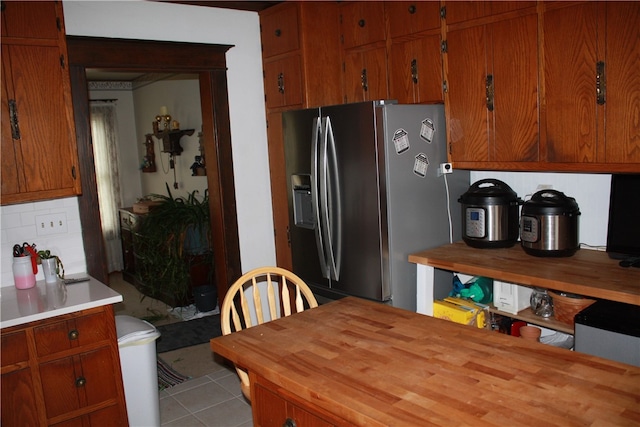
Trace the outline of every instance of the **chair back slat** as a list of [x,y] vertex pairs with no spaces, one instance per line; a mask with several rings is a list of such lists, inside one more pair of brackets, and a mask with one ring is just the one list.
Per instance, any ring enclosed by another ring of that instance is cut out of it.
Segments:
[[258,325],[264,323],[264,317],[262,307],[262,300],[261,296],[260,287],[257,282],[256,277],[252,277],[252,291],[254,308],[256,315],[256,320]]
[[281,291],[283,310],[284,308],[284,315],[285,317],[291,315],[291,302],[289,289],[288,284],[285,278],[283,276],[282,281]]
[[298,312],[298,313],[304,310],[304,305],[299,287],[296,287],[296,296],[295,300],[296,306],[296,312]]
[[[243,315],[243,319],[245,323],[245,327],[248,328],[253,326],[249,309],[249,306],[246,299],[246,296],[242,288],[240,288],[240,303]],[[221,316],[221,322],[223,321]]]
[[[272,277],[270,273],[267,274],[268,279],[267,284],[267,293],[268,301],[270,312],[270,319],[277,319],[277,308],[276,303],[275,288],[273,284]],[[276,284],[277,286],[277,281]]]

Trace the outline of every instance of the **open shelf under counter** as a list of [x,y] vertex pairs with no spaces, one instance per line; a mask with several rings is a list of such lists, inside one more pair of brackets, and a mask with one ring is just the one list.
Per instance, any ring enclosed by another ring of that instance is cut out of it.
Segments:
[[538,257],[527,254],[519,244],[510,248],[488,249],[471,248],[462,241],[408,255],[408,261],[417,264],[417,312],[429,315],[433,315],[434,269],[438,269],[477,276],[481,276],[516,284],[543,288],[577,294],[593,298],[615,301],[640,306],[640,269],[620,267],[618,260],[611,259],[606,252],[584,249],[580,249],[572,257]]
[[575,330],[572,326],[557,320],[553,317],[545,318],[535,315],[531,309],[532,308],[527,308],[520,311],[516,314],[509,313],[498,309],[493,306],[489,306],[489,311],[506,317],[523,321],[550,329],[573,335]]

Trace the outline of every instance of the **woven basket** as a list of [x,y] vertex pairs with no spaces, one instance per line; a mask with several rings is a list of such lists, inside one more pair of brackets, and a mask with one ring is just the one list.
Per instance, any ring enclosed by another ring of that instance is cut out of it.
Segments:
[[552,297],[553,301],[554,316],[557,321],[573,326],[574,324],[574,316],[582,310],[597,301],[583,297],[575,298],[567,297],[551,291],[549,289],[548,294]]

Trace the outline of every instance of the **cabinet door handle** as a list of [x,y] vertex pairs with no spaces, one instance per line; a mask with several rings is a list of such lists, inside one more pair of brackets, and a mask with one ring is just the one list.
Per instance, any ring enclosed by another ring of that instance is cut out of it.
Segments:
[[602,60],[596,63],[596,88],[597,104],[604,105],[606,101],[606,85],[605,64]]
[[283,94],[284,94],[285,90],[284,85],[284,75],[283,73],[279,73],[277,80],[278,87],[278,91]]
[[409,6],[408,10],[409,14],[415,14],[416,12],[416,5],[413,4]]
[[366,23],[364,19],[360,19],[358,22],[358,26],[362,28],[364,28]]
[[494,109],[494,87],[493,76],[491,75],[487,75],[486,80],[486,84],[485,88],[486,90],[486,103],[488,111],[493,111]]
[[82,375],[75,380],[75,384],[77,388],[84,387],[86,384],[86,380]]
[[283,32],[279,29],[276,29],[275,31],[275,35],[276,37],[280,37],[282,33]]
[[295,421],[290,418],[287,418],[283,424],[283,427],[295,427],[297,426],[295,422]]
[[70,331],[69,330],[68,336],[69,340],[77,340],[79,337],[79,331],[75,329]]
[[11,122],[12,139],[18,140],[21,138],[20,133],[18,121],[17,105],[15,99],[10,99],[8,102],[9,106],[10,124]]
[[411,75],[413,83],[416,84],[418,83],[418,75],[417,60],[415,59],[414,58],[411,62]]
[[367,72],[366,68],[363,68],[361,75],[361,85],[363,89],[365,92],[368,91],[368,83]]

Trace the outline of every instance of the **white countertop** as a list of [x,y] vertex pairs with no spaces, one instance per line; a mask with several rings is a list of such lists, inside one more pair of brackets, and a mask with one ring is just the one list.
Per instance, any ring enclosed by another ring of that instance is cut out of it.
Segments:
[[61,280],[52,284],[47,283],[43,280],[37,282],[34,288],[23,290],[16,289],[14,286],[0,287],[0,328],[4,328],[28,323],[78,311],[116,303],[123,301],[122,296],[101,282],[89,276],[84,276],[90,278],[86,281],[78,282],[65,285]]

